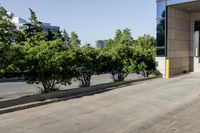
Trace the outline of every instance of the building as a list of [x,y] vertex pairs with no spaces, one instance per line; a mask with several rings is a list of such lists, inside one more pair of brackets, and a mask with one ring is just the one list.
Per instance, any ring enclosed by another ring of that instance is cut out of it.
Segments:
[[[10,12],[7,13],[11,16],[12,16],[12,21],[16,26],[17,30],[21,30],[29,28],[25,25],[27,22],[26,20],[19,17],[14,16],[14,14]],[[42,23],[42,31],[47,34],[49,30],[50,31],[53,33],[59,32],[60,31],[60,27],[58,26],[53,26],[49,23]]]
[[106,40],[97,40],[96,43],[96,48],[104,48]]
[[60,31],[60,27],[58,26],[51,26],[51,24],[49,23],[42,23],[42,29],[44,33],[48,34],[49,30],[50,31],[53,33],[59,32]]
[[195,72],[200,71],[200,60],[199,56],[200,40],[200,0],[157,0],[157,56],[156,58],[158,71],[165,76],[172,76],[183,73],[190,72]]
[[12,21],[15,25],[17,30],[22,30],[28,28],[25,24],[27,23],[27,21],[19,17],[14,17],[13,16]]

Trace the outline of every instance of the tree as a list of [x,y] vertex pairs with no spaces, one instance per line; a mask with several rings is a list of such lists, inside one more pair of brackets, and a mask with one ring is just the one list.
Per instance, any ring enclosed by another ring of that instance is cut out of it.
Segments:
[[[130,72],[129,65],[131,64],[127,63],[132,56],[131,56],[133,51],[130,48],[123,45],[120,45],[120,46],[110,49],[112,50],[107,51],[103,51],[103,52],[100,56],[103,62],[101,66],[104,68],[106,68],[106,72],[107,71],[111,72],[111,75],[114,82],[122,81],[127,77]],[[104,70],[105,72],[105,69],[103,69]]]
[[83,47],[81,48],[77,48],[73,50],[75,54],[74,55],[74,67],[77,74],[77,78],[76,78],[81,84],[79,85],[85,87],[90,86],[91,82],[90,82],[92,75],[97,74],[99,73],[99,69],[98,50],[95,49],[91,47]]
[[16,35],[15,44],[24,43],[26,41],[25,32],[23,31],[17,30],[19,31],[16,31],[15,37]]
[[113,39],[108,39],[107,41],[106,39],[104,50],[109,50],[114,47],[115,43]]
[[134,40],[131,33],[130,29],[127,28],[123,30],[123,33],[122,38],[120,43],[127,46],[132,46],[134,44]]
[[8,45],[4,45],[4,44],[0,42],[0,54],[1,52],[0,61],[0,77],[6,76],[5,75],[6,73],[12,70],[12,68],[9,63],[9,60],[10,56],[9,55],[10,51],[10,47]]
[[50,41],[54,40],[54,36],[55,36],[52,31],[48,29],[48,32],[46,36],[47,40]]
[[135,72],[139,74],[140,72],[144,77],[148,77],[151,73],[155,72],[155,60],[156,54],[155,41],[154,37],[152,37],[148,35],[144,35],[144,36],[138,38],[137,42],[133,47],[133,49],[134,53],[132,58],[130,58],[131,65],[130,69],[133,69],[129,71]]
[[39,21],[37,17],[35,12],[31,9],[29,7],[30,14],[30,18],[29,19],[31,23],[30,22],[30,27],[29,27],[32,31],[33,32],[41,32],[42,30],[42,22]]
[[63,40],[63,39],[62,35],[60,31],[57,31],[55,34],[54,38],[55,40],[58,39]]
[[119,29],[117,30],[116,31],[114,39],[115,44],[121,43],[123,34],[123,32]]
[[70,44],[70,39],[69,35],[65,29],[63,32],[63,40],[65,45],[69,46]]
[[42,32],[42,22],[40,22],[37,18],[36,14],[33,10],[29,8],[30,14],[30,19],[29,17],[30,23],[27,23],[25,24],[28,28],[24,30],[25,37],[27,42],[33,44],[33,45],[37,45],[37,44],[41,42],[39,41],[46,41],[47,39],[45,33]]
[[[134,42],[133,37],[132,39],[131,33],[129,29],[125,29],[122,31],[117,29],[114,39],[108,39],[110,40],[106,41],[106,45],[100,56],[101,59],[104,63],[101,64],[102,68],[103,67],[108,69],[105,71],[110,71],[112,76],[113,81],[116,82],[124,80],[130,72],[129,69],[130,71],[129,65],[130,67],[129,58],[133,57],[132,56],[132,52],[133,52],[131,48],[133,46]],[[102,70],[104,70],[103,68]]]
[[0,6],[0,42],[4,44],[5,45],[9,45],[13,43],[14,41],[15,43],[15,35],[16,29],[15,25],[11,22],[12,17],[10,14],[9,16],[5,8]]
[[[23,46],[23,50],[25,57],[24,66],[26,66],[26,68],[25,77],[28,83],[41,83],[43,86],[43,88],[40,88],[42,93],[46,93],[58,90],[57,84],[61,83],[62,84],[69,84],[71,80],[72,79],[68,77],[73,75],[66,75],[66,71],[62,71],[64,70],[62,69],[67,70],[66,68],[63,68],[63,62],[65,53],[65,49],[63,46],[63,42],[60,40],[56,40],[54,41],[46,41],[42,42],[38,45],[33,47],[30,45],[25,45]],[[70,67],[65,62],[66,67]]]
[[71,48],[75,48],[80,47],[80,43],[81,43],[78,36],[75,32],[71,32],[70,41],[70,46]]

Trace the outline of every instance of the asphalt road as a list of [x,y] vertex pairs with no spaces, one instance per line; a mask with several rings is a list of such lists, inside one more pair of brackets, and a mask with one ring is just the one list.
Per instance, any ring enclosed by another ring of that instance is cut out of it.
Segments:
[[[30,84],[25,83],[27,82],[22,81],[12,81],[8,82],[0,82],[0,100],[9,99],[24,96],[39,93],[38,85],[40,88],[41,86],[42,85]],[[103,83],[107,83],[112,82],[112,80],[110,74],[103,74],[101,75],[96,75],[92,76],[91,83],[91,85],[94,85]],[[67,86],[61,86],[62,88],[60,89],[68,89],[77,88],[79,86],[79,82],[73,82],[71,85]],[[143,76],[135,74],[131,74],[125,79],[127,80],[140,78]]]
[[127,86],[117,89],[98,94],[51,104],[1,115],[0,116],[0,132],[3,133],[199,133],[200,129],[199,125],[200,121],[200,85],[199,87],[200,76],[199,72],[188,75],[174,78],[169,80],[163,79],[156,79],[152,81],[147,81]]

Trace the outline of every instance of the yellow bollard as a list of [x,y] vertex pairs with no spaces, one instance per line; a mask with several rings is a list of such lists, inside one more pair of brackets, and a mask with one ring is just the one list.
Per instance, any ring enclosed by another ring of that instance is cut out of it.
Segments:
[[166,59],[166,78],[169,79],[170,77],[170,60],[168,59]]
[[199,50],[200,49],[196,48],[195,55],[197,57],[199,57]]

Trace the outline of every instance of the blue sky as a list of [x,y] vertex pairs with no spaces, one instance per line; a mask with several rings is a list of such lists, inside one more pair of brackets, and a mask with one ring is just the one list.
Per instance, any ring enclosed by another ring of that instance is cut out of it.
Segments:
[[115,33],[116,29],[130,28],[135,39],[139,36],[145,34],[149,34],[155,37],[156,31],[156,5],[155,0],[0,0],[1,5],[5,7],[9,11],[13,12],[17,16],[27,19],[29,18],[29,13],[28,8],[32,8],[36,12],[38,17],[40,21],[44,22],[48,22],[53,25],[57,25],[61,27],[61,29],[65,29],[69,32],[74,31],[78,33],[79,37],[83,43],[92,43],[96,40],[107,39],[113,37]]

